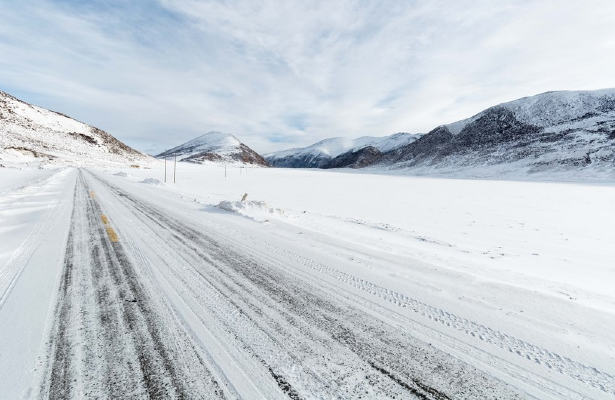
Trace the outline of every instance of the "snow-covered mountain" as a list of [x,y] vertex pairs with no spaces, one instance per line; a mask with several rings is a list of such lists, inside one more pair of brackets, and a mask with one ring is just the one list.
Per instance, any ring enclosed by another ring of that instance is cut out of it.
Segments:
[[[265,158],[271,165],[276,167],[299,168],[329,168],[332,161],[338,157],[347,153],[352,153],[369,147],[378,152],[385,152],[410,143],[422,135],[406,133],[397,133],[392,135],[383,137],[376,137],[366,136],[355,139],[351,139],[339,137],[326,139],[304,148],[298,148],[266,154]],[[337,167],[350,166],[345,164]],[[336,166],[341,162],[338,159]]]
[[532,174],[561,174],[565,177],[582,176],[615,176],[615,88],[593,91],[571,91],[549,92],[501,104],[487,109],[467,119],[440,126],[423,135],[398,134],[373,142],[361,138],[356,141],[341,138],[327,139],[307,148],[289,150],[270,154],[266,157],[274,166],[296,167],[340,168],[345,167],[396,170],[401,169],[420,174],[453,174],[490,177]]
[[21,163],[30,161],[34,163],[43,164],[49,163],[53,164],[96,165],[109,163],[122,164],[136,164],[147,162],[150,158],[136,151],[102,130],[75,120],[63,114],[41,108],[22,101],[0,90],[0,163],[7,164],[14,162]]
[[615,173],[615,88],[595,91],[572,91],[550,92],[505,103],[487,109],[470,118],[450,124],[439,126],[415,142],[386,153],[374,163],[377,167],[402,168],[428,173],[455,173],[461,170],[471,171],[475,174],[489,176],[525,173],[562,173],[583,174],[593,172],[601,175]]
[[179,161],[183,161],[195,163],[201,163],[209,161],[218,162],[237,162],[256,165],[269,166],[265,159],[246,145],[241,142],[233,135],[214,131],[212,131],[203,135],[155,156],[159,158],[172,157],[177,156]]

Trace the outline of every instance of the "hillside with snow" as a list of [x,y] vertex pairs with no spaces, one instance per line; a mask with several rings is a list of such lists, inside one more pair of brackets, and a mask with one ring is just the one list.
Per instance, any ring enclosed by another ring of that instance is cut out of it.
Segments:
[[109,163],[124,165],[138,164],[149,160],[149,158],[126,145],[107,133],[97,128],[75,120],[65,115],[26,103],[0,90],[0,165],[24,164],[43,165],[47,164],[70,165],[103,165]]
[[182,161],[195,163],[218,162],[226,162],[247,164],[265,166],[270,166],[265,159],[249,147],[238,140],[235,135],[212,131],[164,152],[156,156],[157,158],[174,157],[178,157],[178,161]]
[[267,155],[268,162],[277,167],[320,168],[368,168],[372,171],[388,171],[414,174],[474,177],[551,177],[566,179],[584,178],[615,179],[615,88],[594,91],[570,91],[550,92],[505,103],[489,108],[467,119],[440,126],[423,135],[396,134],[385,138],[362,138],[354,140],[339,138],[326,139],[309,147],[278,152]]
[[[338,156],[348,153],[356,152],[362,149],[369,148],[375,149],[379,152],[385,152],[408,144],[414,141],[422,135],[406,133],[403,132],[383,137],[374,137],[368,136],[352,139],[339,137],[326,139],[304,148],[298,148],[266,154],[265,157],[272,166],[278,167],[301,168],[331,168],[330,163]],[[344,167],[349,165],[344,164],[338,167]]]
[[373,168],[382,168],[428,174],[458,174],[466,176],[558,176],[564,178],[584,177],[615,178],[615,88],[595,91],[550,92],[505,103],[487,109],[468,119],[440,126],[413,143],[396,149],[384,155],[373,164]]

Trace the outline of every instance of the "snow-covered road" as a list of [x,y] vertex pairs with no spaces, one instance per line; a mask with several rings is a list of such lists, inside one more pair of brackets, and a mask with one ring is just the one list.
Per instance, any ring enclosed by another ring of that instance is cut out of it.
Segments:
[[[225,232],[197,224],[186,218],[154,205],[89,174],[90,185],[104,211],[93,212],[100,234],[104,231],[98,215],[105,214],[118,232],[117,248],[125,241],[128,252],[134,254],[134,272],[130,272],[147,290],[119,297],[129,306],[145,303],[152,309],[147,315],[163,314],[165,310],[178,316],[178,322],[164,326],[184,326],[190,350],[209,362],[204,372],[185,362],[186,372],[169,389],[195,397],[199,393],[214,393],[206,388],[192,387],[186,383],[197,381],[207,370],[227,397],[290,398],[310,398],[405,397],[409,398],[516,397],[512,389],[417,340],[403,331],[373,316],[374,308],[357,305],[349,295],[306,271],[292,266],[286,257],[276,256],[274,252],[246,246]],[[154,307],[152,298],[167,299]],[[156,379],[164,380],[164,373],[155,373]],[[150,382],[142,382],[143,390],[149,389]],[[143,335],[135,341],[152,341]],[[150,291],[151,299],[141,295]],[[191,331],[195,342],[188,341]],[[124,385],[132,390],[136,385]]]
[[[63,184],[52,212],[53,232],[30,234],[49,240],[32,251],[32,256],[13,261],[16,283],[4,289],[5,304],[0,304],[0,390],[10,397],[76,398],[91,397],[120,398],[412,398],[426,399],[551,398],[614,398],[615,378],[606,372],[528,339],[477,313],[474,319],[442,306],[443,302],[417,296],[388,280],[354,272],[314,254],[340,247],[336,240],[318,245],[318,234],[295,245],[231,220],[235,215],[207,208],[169,192],[155,193],[100,172],[72,169],[51,176]],[[387,257],[369,248],[348,245],[339,252],[355,257]],[[31,325],[20,322],[27,313]],[[304,251],[315,243],[320,249]],[[19,334],[28,327],[28,335]]]
[[76,185],[71,223],[59,288],[60,292],[53,319],[54,323],[43,369],[45,373],[40,395],[45,398],[80,398],[87,397],[124,398],[132,396],[157,398],[176,397],[191,393],[221,393],[216,381],[205,366],[189,337],[177,322],[170,308],[166,307],[141,271],[134,266],[91,189],[80,172]]

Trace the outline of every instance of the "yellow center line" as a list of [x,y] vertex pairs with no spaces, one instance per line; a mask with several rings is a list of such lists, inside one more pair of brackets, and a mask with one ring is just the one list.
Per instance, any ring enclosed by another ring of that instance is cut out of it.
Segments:
[[118,242],[119,240],[117,233],[114,230],[109,224],[109,220],[107,216],[105,214],[101,214],[100,219],[101,217],[101,220],[105,226],[106,231],[111,242]]
[[116,233],[113,229],[113,228],[107,225],[106,228],[107,233],[111,242],[118,242],[119,240],[119,239]]

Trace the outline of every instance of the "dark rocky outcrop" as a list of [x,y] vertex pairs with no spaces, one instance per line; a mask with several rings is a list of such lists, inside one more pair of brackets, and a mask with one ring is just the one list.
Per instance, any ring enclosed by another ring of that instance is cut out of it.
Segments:
[[331,160],[331,156],[320,154],[302,154],[300,155],[291,155],[284,157],[277,158],[271,157],[267,157],[266,159],[271,166],[281,168],[324,168]]
[[364,168],[377,162],[382,158],[382,153],[376,148],[372,146],[368,146],[361,149],[344,153],[336,157],[322,167],[320,168]]
[[496,106],[485,111],[479,118],[465,126],[459,134],[455,136],[453,142],[455,146],[459,147],[478,148],[491,145],[518,140],[524,136],[538,133],[542,131],[540,127],[520,122],[511,111],[503,107]]
[[182,161],[196,163],[201,163],[204,161],[208,161],[219,162],[231,160],[244,163],[244,164],[259,165],[265,167],[270,167],[269,163],[260,155],[242,143],[238,152],[231,154],[226,158],[217,153],[209,151],[197,153],[182,159]]

